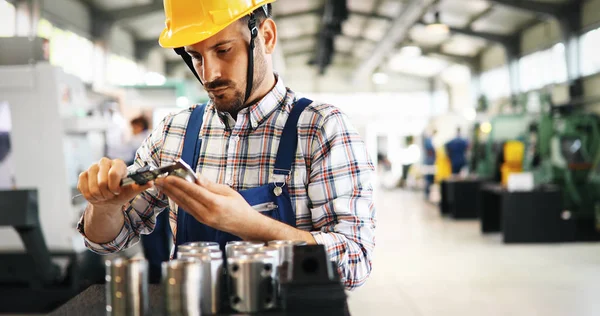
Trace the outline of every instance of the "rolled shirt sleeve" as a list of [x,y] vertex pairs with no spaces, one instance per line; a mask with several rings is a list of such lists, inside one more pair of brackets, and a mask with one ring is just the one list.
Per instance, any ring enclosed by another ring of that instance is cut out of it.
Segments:
[[[102,244],[98,244],[91,241],[86,237],[84,230],[84,214],[80,219],[77,226],[78,231],[83,235],[85,244],[91,251],[101,254],[106,254],[120,251],[136,244],[140,239],[140,234],[150,234],[154,229],[157,215],[168,207],[168,197],[153,187],[141,193],[123,206],[122,211],[124,215],[124,224],[116,238],[112,241]],[[134,164],[128,167],[129,173],[149,164],[153,168],[158,168],[160,164],[160,154],[164,139],[164,132],[167,125],[166,122],[170,121],[171,116],[167,116],[144,141],[136,153]]]
[[317,243],[325,246],[331,260],[337,262],[339,271],[346,288],[353,289],[363,284],[370,274],[372,267],[372,255],[375,245],[376,212],[373,202],[373,192],[371,181],[374,167],[367,153],[365,145],[357,132],[344,115],[338,110],[334,110],[323,119],[321,127],[315,134],[312,144],[312,161],[308,191],[309,198],[312,204],[311,211],[314,230],[312,234]]

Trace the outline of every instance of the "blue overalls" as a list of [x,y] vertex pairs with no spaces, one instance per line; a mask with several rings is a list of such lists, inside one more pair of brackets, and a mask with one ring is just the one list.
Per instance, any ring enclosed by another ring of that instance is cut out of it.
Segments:
[[[239,192],[246,201],[252,206],[263,205],[271,206],[261,213],[291,226],[296,227],[296,218],[294,209],[292,205],[288,189],[284,181],[280,183],[272,183]],[[289,177],[295,157],[297,146],[297,126],[300,115],[312,101],[303,97],[294,104],[283,130],[277,154],[273,174]],[[218,242],[223,252],[227,241],[240,240],[239,237],[215,229],[199,222],[180,207],[178,210],[175,253],[176,258],[177,246],[184,243],[194,241],[209,241]],[[199,136],[205,110],[205,105],[195,107],[190,117],[186,130],[181,158],[191,166],[197,166],[201,148],[202,140]]]

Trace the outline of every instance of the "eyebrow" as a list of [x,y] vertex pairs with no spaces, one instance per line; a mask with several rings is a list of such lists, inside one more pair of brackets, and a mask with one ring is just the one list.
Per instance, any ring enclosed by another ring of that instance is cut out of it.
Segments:
[[[219,42],[214,45],[210,47],[209,46],[209,50],[213,50],[223,45],[228,44],[235,41],[236,40],[230,39],[232,40],[224,40],[220,42]],[[189,54],[199,54],[198,52],[192,49],[188,49],[185,51]]]

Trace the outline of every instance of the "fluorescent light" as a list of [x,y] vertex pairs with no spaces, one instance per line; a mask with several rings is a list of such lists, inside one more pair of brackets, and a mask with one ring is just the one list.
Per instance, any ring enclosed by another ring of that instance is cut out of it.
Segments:
[[372,76],[372,81],[376,84],[381,85],[385,84],[389,81],[389,77],[387,74],[378,72],[380,73],[374,73]]
[[145,81],[146,85],[153,86],[160,86],[165,84],[166,80],[165,76],[155,72],[147,72],[145,76]]
[[450,31],[448,26],[444,24],[440,23],[435,23],[427,25],[426,29],[433,35],[447,35]]
[[417,57],[421,56],[422,52],[421,48],[417,46],[411,45],[407,46],[405,46],[400,49],[400,53],[402,56],[409,57]]
[[426,26],[427,30],[431,33],[437,35],[447,35],[450,31],[448,26],[445,24],[441,22],[440,16],[440,12],[436,11],[434,14],[434,22]]
[[189,106],[189,99],[187,97],[183,96],[176,98],[176,103],[177,107],[185,108]]

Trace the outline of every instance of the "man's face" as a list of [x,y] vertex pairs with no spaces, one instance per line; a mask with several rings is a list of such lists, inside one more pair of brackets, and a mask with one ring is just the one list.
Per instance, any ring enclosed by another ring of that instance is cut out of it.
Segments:
[[[217,109],[222,112],[236,113],[244,107],[246,89],[248,60],[248,51],[250,35],[247,25],[239,21],[234,23],[210,38],[185,48],[193,60],[195,69],[204,84],[205,89]],[[260,86],[266,75],[267,66],[263,46],[259,37],[255,38],[253,91]]]

